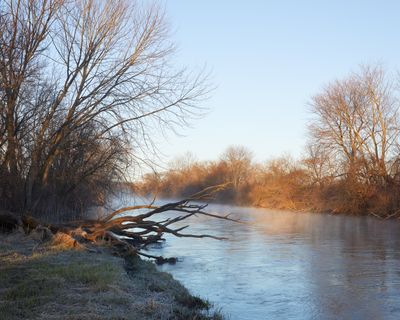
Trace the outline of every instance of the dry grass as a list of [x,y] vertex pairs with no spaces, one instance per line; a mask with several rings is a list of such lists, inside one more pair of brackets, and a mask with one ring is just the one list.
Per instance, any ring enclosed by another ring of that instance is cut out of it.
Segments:
[[59,246],[41,246],[33,239],[18,232],[11,235],[0,235],[0,311],[1,319],[188,319],[221,319],[220,314],[208,315],[202,311],[209,309],[208,303],[192,295],[169,274],[157,271],[154,265],[136,257],[122,258],[112,256],[107,249],[101,249],[98,253],[79,250],[65,249]]

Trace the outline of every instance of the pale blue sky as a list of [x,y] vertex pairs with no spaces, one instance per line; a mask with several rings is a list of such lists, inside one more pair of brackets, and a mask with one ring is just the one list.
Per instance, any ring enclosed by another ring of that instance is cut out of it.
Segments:
[[201,159],[216,159],[227,146],[233,144],[245,145],[254,152],[258,161],[287,152],[299,157],[305,144],[307,120],[310,116],[307,105],[311,96],[317,93],[329,81],[342,77],[362,64],[379,62],[392,71],[399,68],[400,54],[400,1],[294,1],[263,1],[259,0],[235,1],[217,1],[205,0],[199,1],[165,0],[166,12],[174,30],[173,40],[179,47],[177,59],[181,64],[196,68],[206,64],[212,71],[214,83],[218,86],[204,106],[210,109],[209,113],[191,128],[183,131],[184,137],[171,136],[161,149],[168,158],[191,151]]

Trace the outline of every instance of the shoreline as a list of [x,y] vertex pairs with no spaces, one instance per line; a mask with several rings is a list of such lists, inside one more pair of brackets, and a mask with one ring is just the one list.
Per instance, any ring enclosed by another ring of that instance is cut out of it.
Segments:
[[[195,202],[213,205],[231,206],[236,207],[243,209],[247,208],[252,209],[261,209],[270,210],[283,211],[302,214],[306,213],[315,214],[335,216],[361,217],[366,217],[382,221],[393,221],[400,220],[398,213],[386,216],[380,216],[372,212],[365,214],[349,213],[332,210],[317,210],[312,207],[299,209],[287,208],[277,208],[259,205],[243,204],[237,204],[228,202],[218,201],[213,201],[195,200]],[[176,200],[184,198],[184,197],[161,197],[157,200],[166,200],[164,201]],[[145,198],[150,197],[146,194]],[[155,196],[150,196],[151,197]]]
[[26,235],[20,230],[7,234],[0,233],[0,313],[4,319],[120,319],[174,319],[223,320],[222,314],[210,312],[210,303],[193,295],[179,282],[168,273],[159,271],[152,262],[143,260],[136,256],[117,256],[116,252],[107,247],[98,247],[94,250],[87,250],[79,248],[66,248],[62,243],[54,244],[43,243],[34,236],[36,234]]

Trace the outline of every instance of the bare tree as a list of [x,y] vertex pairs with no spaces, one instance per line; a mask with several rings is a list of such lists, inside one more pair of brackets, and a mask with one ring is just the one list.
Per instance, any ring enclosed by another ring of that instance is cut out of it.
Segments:
[[[178,70],[170,63],[174,48],[169,39],[168,27],[162,10],[155,5],[143,6],[138,1],[118,0],[60,0],[28,1],[6,0],[0,6],[0,73],[1,116],[0,129],[4,133],[0,141],[0,155],[1,171],[10,176],[9,181],[20,181],[17,189],[24,190],[24,200],[26,208],[35,211],[51,194],[63,197],[73,195],[71,201],[76,204],[76,198],[84,191],[99,195],[106,188],[125,175],[128,166],[138,162],[143,154],[155,149],[152,138],[155,133],[185,125],[199,113],[198,104],[207,94],[206,76],[202,73],[191,75],[184,69]],[[15,198],[13,190],[3,184],[2,191]]]
[[365,145],[365,149],[368,156],[370,177],[380,183],[388,182],[390,170],[393,160],[397,153],[397,146],[399,139],[399,132],[400,128],[399,117],[399,102],[395,86],[392,80],[388,78],[383,69],[376,67],[365,67],[363,71],[363,75],[360,81],[364,81],[368,105],[366,121],[367,125],[367,140]]
[[325,149],[330,156],[337,164],[341,172],[349,177],[371,182],[378,180],[382,181],[388,179],[388,171],[387,167],[395,153],[395,145],[399,138],[398,109],[398,101],[392,79],[387,76],[381,67],[362,67],[359,73],[355,73],[346,79],[329,85],[322,93],[314,97],[312,101],[312,112],[316,115],[310,126],[310,132],[313,144]]
[[252,153],[246,148],[242,146],[229,146],[223,154],[221,158],[223,162],[225,162],[228,168],[229,179],[233,186],[235,190],[238,190],[240,186],[246,179],[249,173],[251,167],[252,157]]
[[337,169],[335,165],[332,160],[333,160],[329,153],[329,150],[324,149],[323,145],[313,144],[308,144],[306,147],[306,155],[302,162],[310,176],[311,183],[316,185],[321,186],[338,176]]
[[0,5],[0,92],[1,99],[0,108],[2,123],[2,136],[0,144],[0,155],[1,171],[6,178],[8,185],[3,191],[3,196],[12,200],[18,187],[14,183],[21,180],[24,173],[24,147],[22,142],[29,130],[28,123],[32,117],[32,106],[29,100],[30,87],[37,83],[40,71],[40,61],[45,47],[48,43],[46,39],[51,25],[55,18],[56,13],[62,6],[62,1],[44,1],[40,3],[33,1],[14,1],[2,1]]

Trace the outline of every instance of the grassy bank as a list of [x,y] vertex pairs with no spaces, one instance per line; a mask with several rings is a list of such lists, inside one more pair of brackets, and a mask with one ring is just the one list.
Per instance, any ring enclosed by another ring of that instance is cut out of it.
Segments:
[[65,248],[62,244],[43,245],[32,236],[26,236],[21,231],[6,235],[0,233],[0,311],[1,319],[163,319],[223,319],[220,315],[208,313],[209,303],[193,296],[168,273],[159,272],[153,264],[133,256],[123,258],[112,255],[110,249],[106,248],[90,251]]

